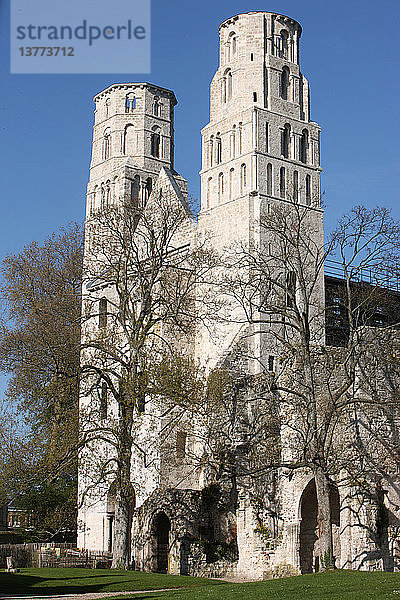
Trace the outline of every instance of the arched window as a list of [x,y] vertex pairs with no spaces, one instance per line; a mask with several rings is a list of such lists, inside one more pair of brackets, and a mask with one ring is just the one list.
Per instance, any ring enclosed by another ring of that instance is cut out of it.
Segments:
[[108,400],[108,392],[107,383],[103,382],[101,387],[100,408],[100,416],[101,420],[105,420],[107,418]]
[[282,71],[280,81],[280,88],[281,98],[285,100],[288,100],[289,87],[289,79],[290,73],[288,67],[284,66]]
[[160,100],[158,96],[156,96],[154,100],[153,109],[153,115],[159,117],[161,113],[161,105]]
[[89,214],[93,214],[96,208],[96,203],[98,199],[98,187],[97,184],[94,188],[89,207]]
[[218,178],[218,202],[219,202],[223,201],[224,191],[224,176],[222,172],[220,172]]
[[102,194],[102,187],[97,186],[95,194],[96,195],[95,200],[95,208],[98,209],[102,207],[102,203],[103,199]]
[[272,164],[270,163],[268,163],[267,168],[267,193],[268,195],[272,195],[273,191],[273,171]]
[[228,102],[231,99],[232,95],[232,84],[233,86],[232,77],[232,73],[230,69],[226,74],[226,94]]
[[161,142],[160,129],[157,125],[152,128],[151,141],[151,154],[153,157],[160,158],[160,150]]
[[104,329],[107,325],[107,299],[103,297],[103,298],[100,299],[99,304],[99,327],[100,329]]
[[104,131],[103,138],[103,159],[106,160],[110,157],[111,153],[111,132],[109,128],[108,128]]
[[216,164],[220,164],[222,161],[222,141],[219,133],[218,132],[215,139],[216,145],[215,152]]
[[232,95],[232,73],[230,69],[227,69],[224,74],[222,82],[222,101],[225,103],[229,101],[231,99]]
[[146,395],[144,389],[140,389],[137,398],[137,406],[138,412],[142,414],[145,413],[146,407]]
[[214,166],[213,165],[214,159],[214,136],[211,136],[209,142],[209,151],[208,162],[210,167]]
[[289,35],[287,31],[282,29],[280,37],[280,54],[281,58],[283,58],[287,59],[288,57],[288,41]]
[[105,204],[105,199],[106,195],[105,192],[105,188],[103,184],[101,186],[101,208],[104,208]]
[[229,174],[229,199],[230,201],[233,197],[233,186],[234,170],[235,169],[231,168]]
[[231,35],[231,46],[232,56],[233,58],[236,53],[237,49],[237,37],[234,33],[232,34]]
[[152,191],[152,187],[153,183],[151,177],[150,177],[146,179],[145,192],[145,201],[146,203],[150,196]]
[[293,200],[296,202],[298,202],[299,198],[299,176],[298,171],[294,171],[293,176]]
[[230,138],[230,157],[233,158],[235,157],[236,143],[236,125],[233,125],[233,126]]
[[299,157],[300,161],[306,164],[308,160],[308,130],[304,129],[301,136],[300,141],[299,153],[300,155]]
[[310,175],[306,175],[305,182],[305,188],[306,204],[309,205],[311,204],[311,179]]
[[124,131],[123,150],[123,154],[126,155],[132,154],[134,153],[135,143],[135,130],[133,125],[131,124],[127,124]]
[[269,150],[269,124],[270,123],[266,122],[265,127],[265,150],[268,154]]
[[212,181],[212,177],[209,177],[207,183],[207,193],[206,202],[206,206],[207,210],[210,206],[211,196]]
[[242,152],[243,139],[242,122],[239,122],[238,127],[238,150],[239,156]]
[[291,126],[288,124],[286,124],[281,132],[281,153],[283,157],[288,158],[289,158],[290,146]]
[[119,185],[118,179],[117,175],[114,179],[113,192],[113,199],[115,203],[118,199],[119,195],[119,189],[118,185]]
[[292,271],[289,271],[286,276],[286,304],[289,308],[293,308],[295,304],[296,292],[297,281],[296,272]]
[[247,184],[246,164],[242,164],[241,167],[240,186],[241,194],[244,194],[246,190]]
[[107,98],[105,104],[105,109],[106,114],[105,118],[107,119],[109,118],[110,106],[110,98]]
[[237,50],[237,37],[235,33],[236,32],[231,32],[228,38],[227,49],[227,61],[229,61],[233,60]]
[[186,453],[187,433],[183,431],[178,431],[176,437],[176,458],[180,460],[184,460],[186,455]]
[[128,113],[133,112],[136,107],[136,100],[135,96],[133,92],[132,92],[128,94],[127,95],[125,99],[125,113]]
[[140,176],[136,175],[131,183],[131,202],[136,206],[138,206],[139,202],[140,184]]
[[105,194],[105,206],[108,207],[110,206],[111,202],[111,183],[109,179],[106,183]]
[[281,198],[285,198],[286,196],[286,171],[284,167],[281,167],[280,170],[280,196]]

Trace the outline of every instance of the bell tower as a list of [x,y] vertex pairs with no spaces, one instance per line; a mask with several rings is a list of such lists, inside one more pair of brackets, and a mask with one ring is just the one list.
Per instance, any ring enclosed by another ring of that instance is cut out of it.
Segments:
[[[149,196],[162,167],[173,170],[174,164],[174,108],[177,102],[174,93],[167,89],[147,83],[134,83],[130,84],[114,84],[95,96],[94,100],[96,104],[90,177],[87,190],[87,219],[96,211],[129,200],[144,204]],[[178,176],[180,186],[186,190],[186,182]]]
[[299,70],[299,42],[302,29],[297,22],[285,16],[263,12],[254,12],[235,16],[220,25],[220,56],[219,67],[211,83],[210,94],[210,122],[202,131],[203,148],[201,176],[202,180],[201,213],[246,196],[251,192],[256,192],[262,197],[279,200],[291,199],[317,209],[320,205],[319,126],[309,117],[309,83]]
[[[219,251],[237,241],[247,248],[270,241],[257,237],[262,235],[257,225],[261,217],[273,208],[294,203],[310,211],[307,215],[317,244],[323,245],[323,227],[320,194],[320,127],[310,119],[309,85],[299,66],[301,26],[291,18],[270,12],[252,12],[231,17],[220,25],[219,66],[210,85],[210,121],[202,130],[201,209],[199,216],[199,228],[210,232]],[[324,292],[323,273],[317,287],[318,303],[323,301]],[[265,361],[258,355],[258,361],[264,365]],[[265,343],[258,340],[258,348]]]

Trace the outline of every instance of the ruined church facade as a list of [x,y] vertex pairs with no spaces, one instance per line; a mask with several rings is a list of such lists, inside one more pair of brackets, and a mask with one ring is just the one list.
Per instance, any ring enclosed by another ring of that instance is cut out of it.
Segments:
[[[293,201],[305,208],[317,244],[323,246],[323,216],[320,186],[320,126],[310,118],[309,83],[300,70],[300,48],[301,26],[290,17],[268,12],[253,12],[235,16],[220,24],[219,65],[210,86],[210,121],[202,130],[201,204],[196,224],[189,220],[185,233],[187,245],[202,236],[210,239],[215,250],[221,253],[234,242],[248,248],[266,244],[257,225],[263,216]],[[314,569],[313,548],[316,538],[316,493],[312,476],[306,469],[290,474],[279,470],[265,480],[265,494],[273,498],[270,520],[265,527],[260,518],[256,494],[247,488],[238,489],[234,507],[223,503],[207,473],[191,466],[185,446],[192,443],[189,430],[178,430],[168,452],[162,452],[154,442],[159,434],[158,426],[150,416],[142,416],[134,435],[150,459],[145,465],[140,455],[133,456],[132,481],[136,499],[132,530],[132,558],[134,568],[179,574],[232,575],[241,574],[250,578],[309,572]],[[177,99],[172,91],[149,83],[113,84],[97,95],[91,168],[87,196],[87,221],[103,207],[135,198],[145,205],[157,190],[163,190],[184,205],[187,200],[187,183],[174,167],[174,109]],[[218,324],[213,332],[198,329],[193,343],[193,357],[209,371],[220,365],[244,335],[251,346],[245,367],[246,375],[255,376],[277,369],[273,362],[279,351],[262,329],[251,331],[237,320]],[[383,568],[381,558],[374,556],[374,545],[365,527],[355,525],[355,508],[348,502],[348,493],[335,488],[332,494],[333,536],[336,566],[346,568]],[[109,481],[86,493],[80,509],[78,547],[111,551],[115,516]],[[322,273],[315,286],[315,307],[324,307],[324,278]],[[371,506],[357,506],[357,524],[367,521]],[[318,345],[324,338],[324,324],[317,321],[312,341]],[[80,491],[87,489],[87,474],[80,472]],[[100,297],[112,292],[99,290]]]

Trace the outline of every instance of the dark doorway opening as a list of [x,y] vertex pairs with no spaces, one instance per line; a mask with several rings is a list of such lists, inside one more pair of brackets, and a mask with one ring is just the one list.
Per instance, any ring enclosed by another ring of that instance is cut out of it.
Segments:
[[[317,533],[317,517],[318,507],[315,482],[313,478],[307,485],[302,493],[300,508],[301,512],[300,535],[300,567],[301,573],[311,573],[319,570],[318,558],[315,555],[315,545],[318,538]],[[330,492],[330,506],[332,530],[333,564],[340,555],[340,504],[339,493],[337,487],[333,486]]]
[[168,573],[169,561],[169,537],[171,526],[169,519],[165,513],[161,512],[155,517],[154,526],[154,530],[156,541],[156,572],[163,573]]
[[314,571],[314,548],[317,537],[316,533],[317,527],[317,502],[315,482],[313,478],[309,483],[304,490],[301,499],[301,513],[300,536],[300,567],[301,573],[310,573]]

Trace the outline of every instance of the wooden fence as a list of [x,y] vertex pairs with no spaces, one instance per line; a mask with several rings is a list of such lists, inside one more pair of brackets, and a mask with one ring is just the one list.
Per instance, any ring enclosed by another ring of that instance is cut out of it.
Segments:
[[76,549],[72,543],[27,543],[25,544],[8,544],[0,545],[0,568],[6,568],[6,557],[12,555],[15,566],[19,568],[26,567],[70,567],[93,568],[110,568],[112,560],[112,553],[94,550],[82,550]]

